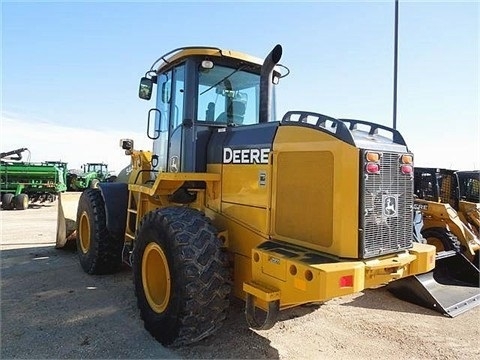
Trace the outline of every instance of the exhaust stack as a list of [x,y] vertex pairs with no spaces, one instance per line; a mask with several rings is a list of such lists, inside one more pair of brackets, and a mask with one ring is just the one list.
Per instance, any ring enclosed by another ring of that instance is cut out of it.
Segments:
[[260,105],[259,122],[264,123],[269,121],[271,117],[272,103],[272,80],[273,70],[276,64],[279,62],[282,55],[282,45],[276,45],[272,51],[266,57],[262,66],[260,80]]

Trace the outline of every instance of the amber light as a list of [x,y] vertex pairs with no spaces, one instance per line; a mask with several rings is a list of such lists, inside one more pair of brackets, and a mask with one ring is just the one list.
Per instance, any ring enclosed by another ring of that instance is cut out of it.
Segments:
[[339,286],[342,287],[352,287],[353,285],[353,275],[350,275],[346,276],[342,276],[339,280]]
[[365,169],[368,174],[376,174],[380,172],[380,165],[376,163],[370,162],[368,164],[367,162]]
[[413,157],[414,156],[405,154],[401,156],[401,160],[400,158],[402,164],[412,164],[413,162]]
[[378,153],[371,152],[367,152],[366,155],[366,160],[370,162],[378,162],[380,159],[381,155]]
[[412,174],[413,172],[413,167],[410,165],[401,165],[401,172],[404,174]]

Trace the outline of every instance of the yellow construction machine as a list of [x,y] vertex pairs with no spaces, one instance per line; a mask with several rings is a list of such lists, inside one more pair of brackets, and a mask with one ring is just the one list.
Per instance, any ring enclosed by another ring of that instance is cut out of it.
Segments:
[[[133,268],[134,287],[141,315],[147,330],[164,345],[181,345],[195,342],[215,332],[225,319],[231,293],[244,300],[247,324],[254,329],[268,329],[274,325],[279,311],[303,304],[324,301],[430,272],[435,266],[435,246],[413,242],[413,156],[399,132],[381,125],[355,120],[342,121],[322,114],[292,110],[275,122],[274,86],[285,74],[285,67],[279,64],[283,49],[278,45],[262,60],[237,52],[211,47],[187,47],[175,49],[159,58],[140,81],[139,97],[148,100],[155,96],[156,104],[148,113],[147,134],[153,141],[153,151],[137,150],[130,139],[120,140],[121,147],[131,158],[128,183],[101,183],[98,189],[86,189],[79,199],[76,217],[76,235],[63,226],[57,246],[62,247],[67,236],[75,237],[81,266],[89,275],[115,272],[124,261]],[[468,298],[479,299],[478,288],[471,288]],[[65,210],[60,216],[60,223],[69,216]]]
[[449,169],[429,168],[422,168],[416,167],[415,172],[414,190],[416,196],[415,203],[423,213],[423,222],[422,235],[426,238],[428,243],[436,246],[437,251],[452,250],[462,253],[479,268],[479,261],[480,239],[479,235],[480,217],[480,171],[457,171]]

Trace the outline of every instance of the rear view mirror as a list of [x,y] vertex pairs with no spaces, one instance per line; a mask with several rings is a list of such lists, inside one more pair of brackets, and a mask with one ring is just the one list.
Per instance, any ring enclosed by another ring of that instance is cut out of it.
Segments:
[[139,91],[139,96],[141,99],[150,100],[152,95],[153,83],[152,79],[146,77],[142,77],[140,82]]

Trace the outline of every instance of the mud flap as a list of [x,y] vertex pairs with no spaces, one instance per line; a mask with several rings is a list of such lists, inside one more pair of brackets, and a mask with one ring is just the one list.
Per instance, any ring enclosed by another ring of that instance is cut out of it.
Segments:
[[479,270],[462,254],[451,251],[437,252],[435,268],[428,273],[412,276],[392,282],[386,288],[397,297],[403,300],[425,307],[435,310],[449,317],[454,317],[475,307],[480,305]]

